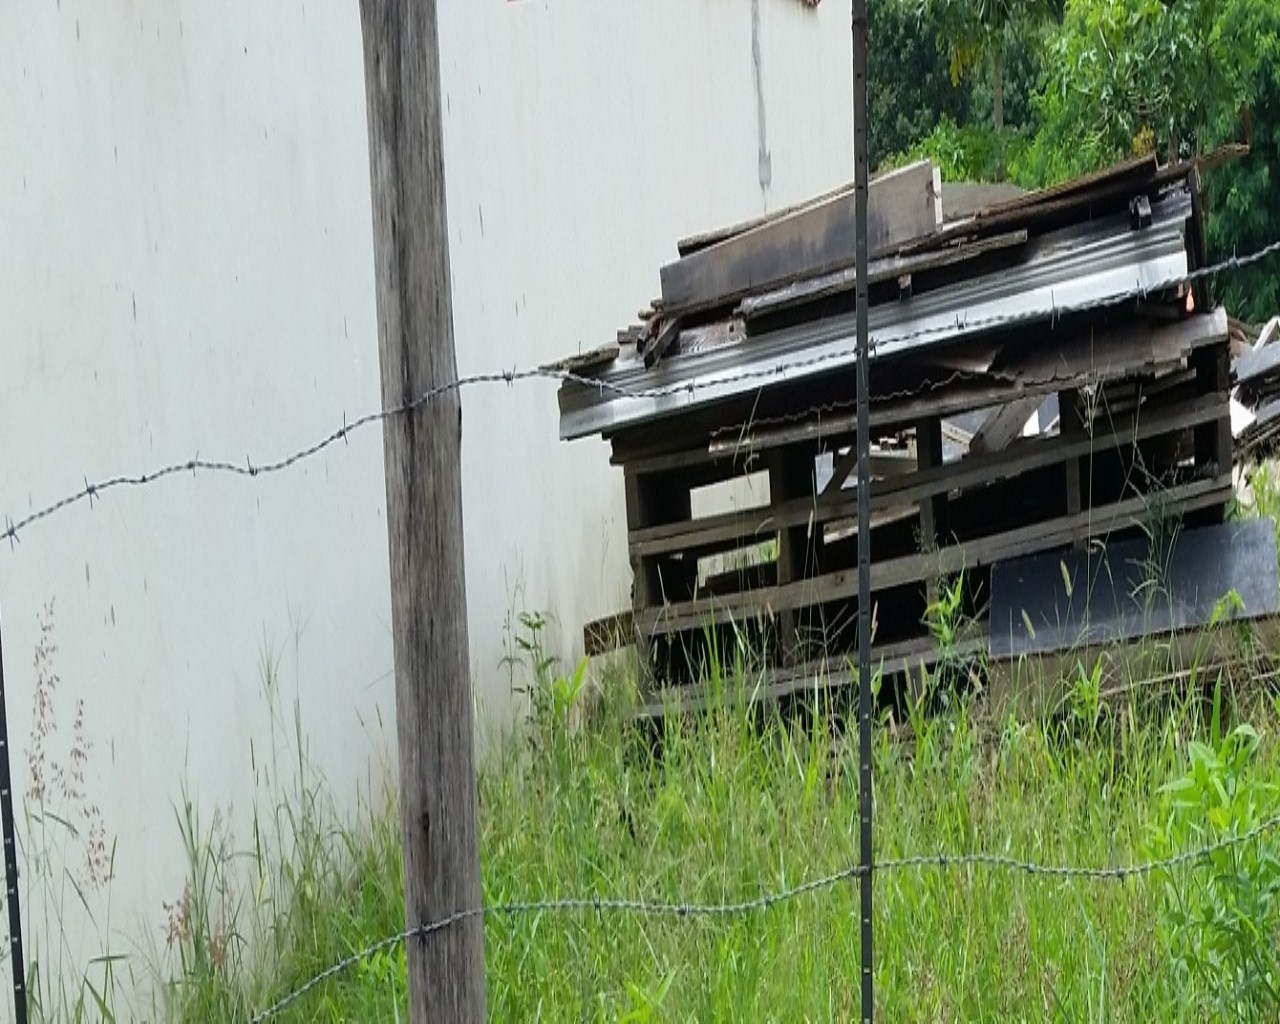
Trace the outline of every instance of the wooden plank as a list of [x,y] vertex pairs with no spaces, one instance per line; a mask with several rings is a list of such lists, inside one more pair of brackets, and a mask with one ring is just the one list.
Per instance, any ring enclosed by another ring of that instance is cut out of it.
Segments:
[[[768,462],[771,501],[788,500],[813,503],[814,463],[812,458],[796,458],[797,454],[784,449],[773,452]],[[798,524],[778,532],[778,550],[776,564],[777,584],[790,584],[816,572],[811,555],[810,533]],[[790,610],[784,610],[779,617],[778,631],[784,660],[794,661],[798,647],[796,615]],[[815,539],[821,536],[819,531],[811,538]]]
[[993,720],[1003,720],[1014,714],[1024,720],[1061,712],[1076,691],[1075,679],[1091,677],[1101,661],[1099,698],[1107,703],[1131,696],[1137,690],[1177,689],[1196,679],[1214,679],[1219,671],[1236,665],[1254,684],[1275,682],[1278,672],[1273,666],[1260,672],[1256,652],[1280,650],[1280,617],[1262,617],[1254,620],[1238,621],[1210,629],[1196,628],[1161,634],[1155,644],[1150,636],[1117,644],[1083,645],[1063,654],[990,660],[987,695]]
[[[1072,442],[1092,444],[1093,438],[1085,431],[1078,392],[1072,388],[1059,393],[1059,424],[1060,436]],[[1085,475],[1084,463],[1078,458],[1070,458],[1064,464],[1066,504],[1065,512],[1070,516],[1079,515],[1083,506],[1083,487],[1082,480]]]
[[839,459],[833,462],[833,475],[822,490],[822,496],[840,492],[843,488],[850,475],[856,468],[858,460],[858,451],[856,445],[850,447]]
[[1155,156],[1144,156],[1040,190],[980,211],[972,217],[946,224],[937,238],[904,247],[904,253],[958,239],[1016,229],[1026,229],[1034,232],[1078,218],[1081,210],[1092,210],[1095,216],[1104,211],[1119,212],[1136,195],[1188,177],[1191,172],[1189,164],[1160,169]]
[[1260,379],[1264,379],[1280,374],[1280,344],[1251,350],[1232,364],[1232,374],[1237,383],[1243,386]]
[[969,441],[969,452],[976,454],[1000,451],[1021,435],[1028,421],[1044,401],[1041,396],[1033,395],[1014,400],[993,411]]
[[970,218],[946,223],[938,237],[903,248],[907,252],[939,245],[961,238],[970,238],[1014,228],[1025,228],[1034,234],[1078,218],[1085,210],[1097,217],[1108,212],[1120,212],[1138,193],[1154,197],[1162,188],[1179,183],[1187,183],[1195,196],[1197,190],[1191,180],[1200,172],[1234,159],[1243,154],[1239,145],[1228,145],[1202,157],[1161,167],[1154,156],[1141,157],[982,210]]
[[[745,233],[846,195],[851,196],[854,191],[854,183],[844,183],[836,188],[769,213],[722,227],[684,237],[677,242],[678,254],[683,257]],[[870,184],[874,185],[893,171],[889,171],[872,176]]]
[[966,455],[973,435],[952,420],[941,420],[941,429],[944,439],[960,449]]
[[944,224],[971,217],[986,209],[1006,204],[1025,197],[1028,193],[1023,189],[1007,183],[944,182],[942,186],[942,204]]
[[[629,554],[632,572],[632,585],[631,590],[633,610],[638,610],[660,602],[663,598],[655,580],[651,579],[650,563],[636,551]],[[627,520],[630,530],[642,526],[648,522],[646,502],[641,490],[641,477],[637,474],[626,470],[624,474],[624,493]],[[649,665],[652,653],[647,638],[637,636],[637,649],[640,677],[639,682],[642,687],[646,684]]]
[[[749,691],[752,701],[771,701],[796,694],[849,685],[855,677],[849,666],[856,651],[844,657],[813,660],[798,666],[764,670],[762,685]],[[898,676],[931,667],[941,659],[942,653],[930,637],[922,637],[887,645],[873,645],[872,653],[873,663],[882,678]],[[709,707],[709,698],[704,688],[695,685],[661,690],[636,713],[639,718],[659,717],[668,712],[690,713],[704,711]],[[978,637],[960,641],[948,652],[948,656],[966,658],[979,656],[985,648],[985,639]]]
[[632,611],[625,611],[600,619],[585,623],[583,628],[584,652],[587,657],[597,657],[635,644],[635,627]]
[[833,460],[833,471],[831,477],[821,491],[820,496],[836,494],[843,490],[846,482],[856,469],[858,462],[858,451],[856,445],[851,445],[845,453],[838,458]]
[[[627,470],[624,474],[624,489],[628,526],[688,520],[691,510],[691,498],[688,490],[661,479],[645,478]],[[634,610],[666,602],[668,593],[664,572],[675,575],[669,582],[683,594],[690,574],[696,573],[696,564],[677,564],[668,559],[640,556],[631,552],[630,559],[633,573],[632,596]],[[650,636],[635,634],[641,688],[652,683],[652,669],[655,653]]]
[[[965,262],[990,253],[1015,247],[1026,243],[1028,237],[1026,231],[1017,231],[966,244],[906,257],[892,256],[872,261],[868,269],[868,284],[873,285],[911,274],[917,274]],[[856,268],[849,267],[834,272],[805,277],[778,288],[743,298],[737,310],[744,319],[749,320],[807,303],[853,291],[856,285]]]
[[1071,197],[1088,197],[1101,188],[1120,182],[1126,189],[1132,188],[1155,178],[1159,168],[1158,159],[1153,155],[1144,155],[1129,159],[1076,178],[1030,192],[999,205],[998,209],[991,211],[1000,213],[1041,206]]
[[[1259,682],[1275,683],[1280,670],[1267,668],[1260,676],[1250,651],[1280,649],[1280,617],[1263,618],[1206,631],[1202,629],[1182,631],[1153,645],[1150,638],[1119,644],[1083,647],[1063,655],[988,661],[987,697],[992,720],[1002,720],[1014,714],[1024,721],[1060,713],[1076,690],[1073,680],[1082,672],[1090,677],[1098,660],[1103,662],[1101,699],[1112,702],[1125,698],[1137,689],[1177,688],[1196,678],[1210,678],[1233,664]],[[765,670],[762,685],[747,694],[753,702],[766,702],[806,693],[849,686],[855,680],[847,654],[786,668]],[[873,659],[881,678],[910,676],[941,661],[943,654],[929,637],[873,648]],[[684,714],[705,712],[710,706],[706,689],[698,685],[662,689],[635,713],[638,718],[659,718],[668,713]],[[985,654],[985,636],[963,640],[948,652],[952,657],[973,658]]]
[[[922,500],[1061,463],[1216,420],[1226,401],[1226,395],[1210,395],[1176,408],[1149,410],[1115,420],[1095,436],[1027,438],[998,453],[968,457],[952,463],[920,468],[911,475],[883,480],[871,489],[871,506],[874,511],[913,505]],[[808,523],[812,516],[815,526],[857,514],[856,493],[834,492],[816,502],[806,499],[631,531],[628,545],[637,556],[698,550],[726,542],[756,540],[775,531]]]
[[620,346],[615,343],[609,343],[591,351],[572,356],[566,357],[553,363],[545,364],[542,369],[553,372],[581,373],[613,362],[620,353]]
[[[1099,333],[1091,329],[1064,337],[1055,344],[1029,345],[1024,338],[1005,346],[1002,363],[978,380],[962,379],[948,386],[891,396],[872,394],[871,423],[874,430],[908,426],[922,418],[934,415],[944,417],[1003,404],[1025,396],[1053,394],[1071,382],[1098,384],[1172,366],[1204,346],[1226,342],[1226,314],[1220,309],[1208,314],[1199,314],[1175,324],[1154,326],[1141,321]],[[850,437],[856,426],[853,413],[824,410],[818,416],[779,428],[753,429],[751,422],[722,424],[706,448],[648,454],[636,440],[681,436],[678,419],[667,420],[661,435],[649,430],[615,436],[612,462],[646,473],[743,458],[770,448],[804,442]]]
[[[948,491],[922,496],[918,503],[921,533],[920,545],[923,552],[937,547],[939,536],[946,532],[946,508]],[[939,472],[944,469],[941,421],[936,417],[921,421],[917,428],[917,463],[919,471]]]
[[679,316],[674,316],[665,319],[659,329],[643,348],[642,356],[645,367],[650,370],[658,363],[679,336],[683,323],[683,318]]
[[[1215,423],[1196,428],[1196,465],[1212,464],[1220,469],[1230,470],[1233,462],[1234,440],[1231,429],[1229,405],[1222,409],[1220,418]],[[1211,348],[1203,349],[1193,355],[1191,362],[1196,372],[1198,385],[1202,393],[1209,393],[1230,388],[1231,371],[1228,346],[1224,344]]]
[[[917,460],[906,452],[892,454],[883,450],[878,452],[873,450],[870,462],[870,470],[873,481],[889,477],[901,477],[917,472]],[[857,466],[857,452],[856,445],[851,445],[838,459],[834,457],[839,453],[833,452],[833,472],[821,490],[821,495],[830,495],[842,490]]]
[[[953,573],[990,564],[995,560],[1027,554],[1114,532],[1149,510],[1153,495],[1141,495],[1109,505],[1091,508],[1076,515],[1038,523],[982,539],[929,552],[874,563],[871,568],[873,590],[880,591],[927,580],[931,575]],[[766,607],[776,614],[782,610],[848,599],[857,594],[857,571],[850,570],[719,599],[693,600],[637,612],[637,624],[642,635],[665,635],[746,618]],[[1231,473],[1215,478],[1167,488],[1160,492],[1161,507],[1171,512],[1183,513],[1222,504],[1232,495]]]
[[[670,314],[735,302],[753,291],[775,286],[802,276],[828,272],[854,262],[853,230],[854,197],[851,191],[781,219],[756,227],[663,267],[660,272],[664,307]],[[933,165],[925,160],[887,175],[870,186],[867,238],[873,255],[882,255],[903,244],[936,233],[941,221],[939,197],[935,194]]]

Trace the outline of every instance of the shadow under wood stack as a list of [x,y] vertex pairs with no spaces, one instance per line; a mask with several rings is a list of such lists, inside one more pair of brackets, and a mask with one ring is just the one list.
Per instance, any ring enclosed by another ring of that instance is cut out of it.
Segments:
[[[927,161],[875,179],[869,191],[874,658],[886,674],[908,672],[939,657],[927,610],[943,585],[963,575],[961,615],[977,625],[948,652],[990,653],[995,630],[1003,652],[1035,647],[1034,614],[994,623],[992,567],[1049,551],[1088,552],[1096,539],[1142,537],[1172,517],[1188,528],[1220,524],[1233,490],[1228,321],[1201,286],[1180,283],[1204,258],[1196,168],[1145,158],[1038,193],[946,184]],[[561,363],[606,386],[567,381],[558,392],[562,439],[603,436],[624,476],[634,599],[629,622],[653,692],[694,682],[713,642],[724,652],[742,645],[763,658],[768,694],[810,689],[819,670],[828,681],[846,680],[856,641],[855,355],[852,188],[846,188],[761,220],[683,240],[678,259],[661,269],[662,295],[614,345]]]

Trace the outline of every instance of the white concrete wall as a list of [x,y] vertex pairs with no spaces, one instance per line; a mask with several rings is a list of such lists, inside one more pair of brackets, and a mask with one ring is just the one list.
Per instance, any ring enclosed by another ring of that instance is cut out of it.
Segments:
[[[308,443],[379,403],[361,48],[355,0],[188,2],[169,0],[10,0],[0,16],[0,515],[13,519],[94,479],[200,455],[261,463]],[[185,866],[173,814],[183,783],[205,815],[229,804],[242,827],[264,757],[274,742],[260,665],[280,659],[280,706],[298,699],[311,754],[346,802],[374,756],[391,757],[391,655],[380,433],[371,428],[317,459],[266,480],[180,476],[145,488],[120,490],[31,526],[0,558],[7,694],[18,795],[27,789],[40,609],[53,601],[56,734],[45,745],[66,760],[78,700],[91,746],[84,787],[115,843],[115,881],[91,898],[97,926],[72,913],[63,969],[76,977],[102,945],[131,956],[158,940],[163,902],[180,894]],[[850,148],[847,6],[829,1],[813,12],[797,0],[442,0],[440,9],[457,349],[461,373],[540,363],[611,338],[658,289],[657,270],[680,234],[775,207],[847,177]],[[584,620],[625,606],[628,589],[620,483],[600,442],[559,443],[554,386],[544,383],[464,393],[464,492],[471,648],[478,695],[495,714],[506,708],[502,626],[513,605],[554,612],[553,647],[572,657]],[[39,932],[50,907],[36,869],[27,864],[24,917]],[[78,858],[83,836],[61,850]]]
[[[459,368],[462,373],[547,361],[609,341],[659,292],[658,266],[675,257],[675,240],[683,234],[761,213],[847,179],[852,171],[848,5],[830,2],[813,11],[797,0],[672,0],[629,3],[594,0],[520,0],[514,3],[444,3],[441,12],[450,216]],[[504,695],[490,686],[495,644],[517,580],[528,605],[557,614],[561,652],[580,642],[582,621],[625,608],[630,600],[620,474],[608,468],[608,448],[599,440],[560,444],[553,384],[469,392],[464,399],[464,484],[473,659],[483,695],[491,703]],[[760,125],[762,115],[769,168],[762,189]],[[758,96],[752,27],[759,50],[763,101]]]

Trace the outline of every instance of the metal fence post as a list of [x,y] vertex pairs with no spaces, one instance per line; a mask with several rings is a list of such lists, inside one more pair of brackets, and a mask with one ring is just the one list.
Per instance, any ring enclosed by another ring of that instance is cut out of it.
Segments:
[[861,973],[861,1008],[863,1024],[871,1024],[874,1014],[873,975],[873,866],[871,730],[872,700],[870,605],[870,506],[869,365],[868,208],[869,188],[867,110],[867,58],[868,28],[866,0],[854,0],[852,20],[855,192],[855,251],[856,277],[858,569],[858,688],[859,748]]
[[11,950],[11,967],[14,994],[15,1024],[27,1024],[27,1004],[25,984],[25,965],[22,943],[16,848],[16,830],[13,808],[12,779],[3,666],[3,642],[0,636],[0,825],[3,831],[4,860]]

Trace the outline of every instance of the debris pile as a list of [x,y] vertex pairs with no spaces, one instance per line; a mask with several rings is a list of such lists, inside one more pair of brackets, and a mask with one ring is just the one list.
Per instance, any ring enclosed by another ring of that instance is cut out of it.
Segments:
[[[1154,524],[1175,518],[1188,530],[1221,524],[1232,493],[1231,368],[1228,319],[1186,275],[1204,263],[1197,169],[1144,158],[1041,192],[945,184],[927,161],[873,180],[869,199],[872,566],[874,657],[885,673],[907,674],[961,654],[1010,657],[1062,641],[1073,618],[1088,611],[1090,636],[1128,634],[1132,615],[1079,601],[1063,560],[1060,593],[1039,593],[1032,604],[995,591],[1017,566],[1047,552],[1092,552],[1097,540],[1150,537]],[[684,239],[660,274],[662,295],[611,345],[563,362],[584,378],[563,383],[558,396],[562,438],[605,437],[624,478],[634,601],[622,631],[639,646],[654,691],[694,681],[712,652],[745,647],[764,656],[764,692],[777,695],[811,687],[816,673],[840,682],[855,650],[857,593],[853,190],[847,187],[769,217]],[[963,619],[975,626],[939,645],[940,631]],[[598,641],[621,630],[589,628]],[[1088,556],[1072,572],[1093,573]]]

